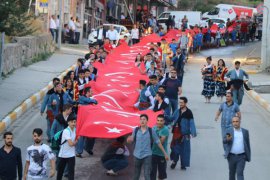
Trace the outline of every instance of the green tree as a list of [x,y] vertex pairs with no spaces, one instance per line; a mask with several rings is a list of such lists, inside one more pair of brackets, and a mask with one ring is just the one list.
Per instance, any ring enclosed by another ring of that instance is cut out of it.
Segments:
[[178,8],[182,9],[186,9],[190,8],[190,0],[181,0],[179,1],[178,2]]
[[194,9],[198,11],[201,11],[202,13],[210,11],[214,6],[215,8],[215,5],[211,4],[206,4],[202,2],[199,2],[195,4]]
[[0,20],[0,32],[4,32],[9,36],[22,36],[30,34],[34,32],[36,30],[31,29],[31,24],[33,17],[32,15],[28,15],[27,11],[28,9],[28,5],[29,1],[27,0],[1,0],[0,3],[0,15],[1,13]]

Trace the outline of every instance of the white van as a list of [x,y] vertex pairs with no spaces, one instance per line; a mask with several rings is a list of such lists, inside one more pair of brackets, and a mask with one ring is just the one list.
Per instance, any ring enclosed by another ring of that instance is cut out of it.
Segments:
[[184,18],[185,14],[188,20],[188,29],[190,25],[191,26],[195,26],[196,24],[199,25],[201,18],[201,12],[197,11],[166,11],[159,15],[158,20],[159,24],[165,29],[167,29],[166,25],[166,21],[167,21],[170,15],[173,16],[175,16],[175,26],[178,28],[180,28],[182,24],[182,19]]
[[231,18],[229,19],[231,20],[235,19],[238,14],[239,18],[243,18],[248,17],[246,16],[253,17],[256,13],[257,15],[257,10],[258,9],[249,7],[241,6],[226,4],[218,4],[215,8],[210,11],[203,14],[202,18],[205,19],[226,18],[225,19]]

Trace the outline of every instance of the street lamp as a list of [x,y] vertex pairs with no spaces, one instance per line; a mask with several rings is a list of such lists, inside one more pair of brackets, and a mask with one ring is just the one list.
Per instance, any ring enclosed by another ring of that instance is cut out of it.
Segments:
[[268,47],[269,39],[269,14],[270,0],[265,0],[265,2],[264,6],[263,6],[265,10],[264,9],[263,28],[263,32],[262,45],[262,49],[261,53],[262,57],[261,69],[264,70],[270,65],[269,60],[269,49],[268,51],[269,45]]
[[63,0],[59,0],[59,21],[58,36],[58,43],[57,47],[60,51],[61,47],[62,33],[62,5],[63,1],[62,3]]

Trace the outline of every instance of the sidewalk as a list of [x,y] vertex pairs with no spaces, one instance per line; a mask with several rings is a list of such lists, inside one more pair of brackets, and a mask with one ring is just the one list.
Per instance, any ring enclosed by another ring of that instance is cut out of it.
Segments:
[[253,90],[252,91],[248,91],[247,94],[250,96],[267,111],[270,112],[270,73],[264,72],[259,72],[261,73],[254,74],[250,74],[249,82]]
[[[42,88],[46,87],[53,78],[58,76],[72,65],[76,63],[76,59],[83,56],[87,51],[87,49],[84,50],[72,49],[68,47],[64,47],[59,51],[55,52],[48,60],[35,63],[27,67],[23,67],[16,70],[1,82],[0,87],[0,123],[4,117],[10,113],[25,100],[35,93],[39,92]],[[37,102],[37,99],[33,100]]]

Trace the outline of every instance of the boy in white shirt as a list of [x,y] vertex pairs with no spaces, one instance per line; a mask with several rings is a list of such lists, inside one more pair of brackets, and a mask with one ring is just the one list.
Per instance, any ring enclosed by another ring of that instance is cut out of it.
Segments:
[[[48,177],[53,177],[55,173],[55,158],[54,154],[51,149],[48,145],[42,143],[42,136],[43,132],[41,128],[37,128],[33,130],[33,135],[34,145],[29,146],[27,149],[26,160],[24,173],[23,180],[32,180],[36,179],[43,180],[48,179]],[[49,176],[48,174],[47,167],[47,163],[50,159],[51,169]]]
[[70,180],[74,180],[75,162],[75,146],[77,142],[76,135],[76,128],[75,130],[76,122],[76,118],[74,115],[70,115],[67,120],[68,124],[68,127],[63,131],[62,136],[60,150],[58,155],[59,159],[58,169],[57,176],[57,180],[61,180],[63,175],[66,164],[68,164],[68,179]]

